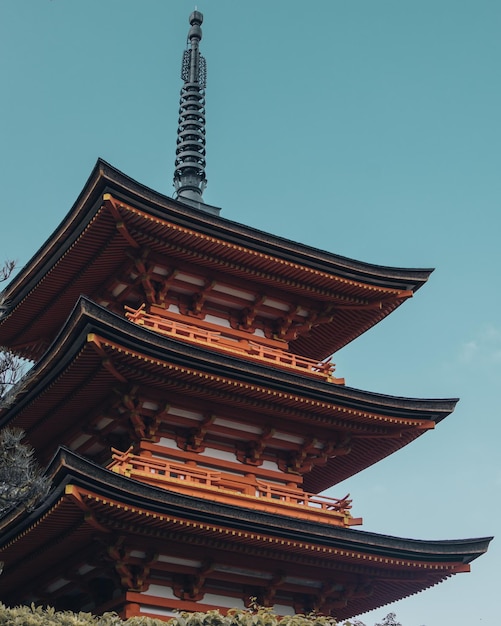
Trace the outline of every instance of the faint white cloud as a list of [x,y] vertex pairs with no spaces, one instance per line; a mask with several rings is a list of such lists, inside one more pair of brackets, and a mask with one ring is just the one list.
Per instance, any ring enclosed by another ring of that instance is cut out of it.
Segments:
[[485,328],[483,334],[486,339],[489,340],[498,341],[496,342],[501,343],[501,329],[497,328],[493,326],[489,325],[489,326]]
[[478,353],[478,345],[476,341],[468,341],[462,345],[459,357],[459,360],[463,363],[469,363],[473,361]]
[[489,324],[481,330],[477,336],[463,343],[459,352],[459,361],[464,364],[486,364],[501,363],[501,329]]

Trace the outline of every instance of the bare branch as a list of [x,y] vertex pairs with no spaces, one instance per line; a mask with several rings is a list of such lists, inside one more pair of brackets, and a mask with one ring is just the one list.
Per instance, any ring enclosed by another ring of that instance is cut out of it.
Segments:
[[7,260],[6,262],[5,260],[3,267],[0,268],[0,282],[2,282],[6,280],[10,277],[16,266],[16,261],[11,260]]
[[[5,395],[20,379],[23,373],[23,361],[18,358],[8,349],[0,346],[0,408],[2,404],[2,399]],[[0,282],[7,280],[14,270],[16,266],[16,262],[12,260],[6,260],[0,270]]]
[[0,407],[1,405],[1,400],[10,389],[21,379],[23,372],[23,362],[8,350],[0,347]]

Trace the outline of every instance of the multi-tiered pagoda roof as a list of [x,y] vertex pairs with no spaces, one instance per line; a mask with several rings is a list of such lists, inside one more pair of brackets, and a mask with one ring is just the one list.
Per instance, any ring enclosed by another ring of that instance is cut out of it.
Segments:
[[178,196],[175,200],[142,186],[100,159],[71,210],[53,234],[3,292],[0,343],[35,363],[24,381],[12,391],[0,413],[0,426],[20,426],[53,481],[49,497],[30,513],[16,508],[0,519],[0,558],[5,562],[0,600],[10,604],[39,602],[76,610],[117,611],[124,615],[170,616],[173,610],[202,610],[243,606],[253,597],[281,613],[317,611],[344,619],[420,591],[469,568],[469,563],[486,551],[490,538],[449,541],[421,541],[378,535],[353,528],[363,522],[349,496],[327,497],[320,493],[412,442],[454,411],[456,399],[422,399],[395,397],[351,388],[336,372],[330,356],[383,319],[409,298],[426,282],[431,270],[382,267],[353,260],[296,243],[219,217],[219,209],[203,204],[202,193],[206,183],[204,115],[205,61],[199,56],[202,16],[195,10],[190,19],[189,48],[185,53],[175,180]]

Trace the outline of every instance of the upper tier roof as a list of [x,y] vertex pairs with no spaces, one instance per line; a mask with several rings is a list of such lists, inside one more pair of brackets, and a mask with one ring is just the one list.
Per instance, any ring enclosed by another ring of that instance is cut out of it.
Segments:
[[128,251],[147,248],[172,259],[173,263],[188,263],[202,268],[207,275],[228,276],[236,285],[240,280],[254,285],[256,293],[281,293],[309,307],[312,314],[311,330],[290,342],[291,351],[312,358],[325,358],[385,317],[425,283],[432,270],[392,268],[357,261],[326,252],[248,227],[164,196],[133,180],[100,159],[72,209],[52,235],[3,292],[4,310],[0,324],[0,345],[5,345],[30,358],[38,358],[53,339],[81,293],[97,299],[96,293],[118,270]]

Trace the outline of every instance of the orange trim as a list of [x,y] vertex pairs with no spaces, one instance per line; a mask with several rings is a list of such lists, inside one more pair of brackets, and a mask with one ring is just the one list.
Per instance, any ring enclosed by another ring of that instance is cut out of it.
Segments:
[[124,238],[128,244],[135,248],[139,248],[140,246],[137,242],[131,235],[122,219],[117,202],[109,193],[103,195],[104,206],[110,211],[114,218],[116,223],[116,227],[119,232]]
[[[162,608],[166,610],[172,610],[196,612],[199,611],[206,612],[212,610],[217,610],[223,614],[225,614],[231,609],[215,605],[199,602],[182,600],[169,598],[164,598],[143,594],[137,592],[127,591],[126,596],[127,602],[138,603],[142,606],[152,606]],[[141,617],[149,617],[159,619],[168,616],[163,616],[153,613],[140,611],[131,615],[132,617],[136,616]]]
[[279,546],[283,549],[305,550],[322,555],[335,555],[343,558],[361,562],[391,566],[398,566],[427,571],[444,571],[450,574],[465,571],[465,564],[456,562],[442,563],[429,562],[387,557],[359,552],[347,549],[341,549],[289,539],[285,539],[255,532],[245,531],[202,522],[183,519],[124,504],[119,501],[99,496],[89,490],[78,487],[78,491],[82,496],[101,504],[110,506],[115,509],[135,513],[144,518],[151,520],[158,520],[165,524],[168,523],[179,526],[185,529],[189,528],[198,531],[202,530],[210,535],[219,535],[230,538],[238,538],[248,540],[254,545],[258,542]]
[[[215,332],[226,333],[235,337],[251,341],[255,341],[271,347],[283,350],[288,348],[288,342],[284,340],[271,339],[254,335],[252,332],[248,332],[228,327],[223,327],[217,324],[179,313],[174,313],[158,305],[150,305],[149,310],[150,315],[168,319],[177,322],[181,322],[190,325],[195,325],[206,330]],[[136,310],[126,306],[126,310],[131,312],[130,319],[135,320]]]
[[299,371],[303,374],[337,384],[344,384],[344,378],[337,378],[333,377],[335,366],[332,362],[310,359],[282,349],[262,344],[259,337],[248,335],[234,339],[235,333],[232,329],[215,325],[210,325],[217,330],[210,331],[203,328],[191,318],[188,324],[179,322],[174,316],[151,314],[145,311],[144,305],[137,309],[125,306],[127,318],[137,324],[163,335],[175,337],[180,340],[202,345],[218,352],[235,354],[244,359],[262,364],[264,362],[280,369]]
[[97,530],[105,533],[109,533],[111,531],[99,523],[95,518],[93,513],[86,504],[83,500],[80,491],[75,485],[69,484],[65,486],[65,495],[70,497],[76,504],[84,513],[85,522]]
[[125,620],[134,617],[138,617],[142,615],[147,616],[159,618],[161,619],[161,616],[155,615],[153,614],[149,615],[146,613],[141,613],[141,604],[134,602],[128,602],[128,595],[134,592],[127,592],[126,595],[127,604],[126,604],[121,612],[120,617]]
[[239,463],[204,455],[202,460],[199,453],[185,451],[175,448],[166,448],[160,445],[145,441],[141,441],[138,448],[165,457],[173,457],[185,461],[195,461],[197,464],[202,462],[206,466],[212,466],[232,472],[240,472],[254,475],[259,478],[282,481],[299,485],[303,484],[303,477],[299,475],[287,474],[278,471],[270,470],[257,466],[250,467],[246,465]]
[[386,423],[405,425],[411,427],[415,427],[430,423],[430,420],[394,417],[347,408],[334,404],[310,399],[281,391],[275,391],[264,387],[230,379],[214,374],[209,374],[186,367],[178,366],[164,361],[160,361],[131,350],[125,348],[119,344],[99,337],[100,342],[104,345],[117,352],[151,364],[157,365],[165,369],[177,371],[195,377],[222,383],[229,388],[242,388],[261,393],[264,399],[271,397],[286,398],[303,405],[329,409],[345,415],[351,415]]
[[100,338],[94,333],[89,333],[87,336],[87,342],[91,344],[93,348],[96,352],[102,359],[102,363],[104,368],[108,370],[112,375],[116,379],[123,383],[127,383],[127,379],[120,374],[113,365],[112,361],[107,356],[101,344]]
[[[267,254],[263,253],[211,236],[172,223],[152,216],[136,208],[115,199],[109,194],[109,198],[114,200],[118,203],[118,207],[141,217],[142,218],[163,226],[168,229],[189,235],[197,239],[201,239],[228,249],[234,250],[248,255],[267,260],[272,261],[278,264],[318,276],[325,278],[331,281],[357,287],[367,291],[389,294],[395,294],[406,293],[405,291],[392,288],[386,288],[378,287],[352,280],[347,279],[286,260]],[[295,281],[286,281],[290,284],[295,284]]]
[[362,523],[360,518],[353,519],[350,514],[351,502],[346,495],[343,499],[337,499],[306,492],[296,486],[277,485],[258,480],[254,477],[238,476],[183,463],[175,463],[167,460],[133,454],[129,451],[121,452],[114,450],[112,463],[108,465],[108,469],[141,482],[204,499],[214,500],[234,506],[266,511],[307,520],[317,521],[338,526],[349,526]]

